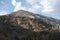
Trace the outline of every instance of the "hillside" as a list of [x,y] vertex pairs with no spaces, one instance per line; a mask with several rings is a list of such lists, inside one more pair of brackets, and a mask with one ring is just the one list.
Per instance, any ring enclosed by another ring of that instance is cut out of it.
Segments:
[[48,17],[36,14],[29,12],[21,10],[20,10],[16,12],[14,12],[8,15],[0,16],[0,40],[60,40],[60,24],[58,20],[53,18]]

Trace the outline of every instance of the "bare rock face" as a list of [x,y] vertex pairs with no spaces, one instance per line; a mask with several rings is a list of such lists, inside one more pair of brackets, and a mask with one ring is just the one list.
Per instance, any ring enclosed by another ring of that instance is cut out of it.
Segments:
[[[56,24],[55,20],[54,22],[52,20],[51,18],[47,18],[43,16],[40,16],[41,15],[38,16],[30,12],[24,11],[22,9],[21,11],[14,12],[8,15],[5,15],[5,16],[0,16],[0,40],[60,40],[60,32],[59,32],[59,27],[57,27],[55,28],[54,24],[52,25],[52,23],[55,23]],[[49,23],[52,22],[52,23]],[[45,19],[45,20],[44,19]],[[50,21],[50,22],[49,22]]]

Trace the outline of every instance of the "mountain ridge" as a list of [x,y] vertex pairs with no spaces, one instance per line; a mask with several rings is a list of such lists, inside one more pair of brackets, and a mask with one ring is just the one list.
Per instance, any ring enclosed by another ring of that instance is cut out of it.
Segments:
[[[22,12],[21,11],[13,12],[11,14],[8,15],[0,16],[0,40],[60,40],[60,26],[59,26],[60,24],[56,21],[56,19],[53,18],[46,17],[42,15],[34,14],[30,12],[24,11],[22,10]],[[25,13],[27,13],[25,14]],[[21,15],[21,14],[23,14]],[[26,15],[26,14],[28,14]],[[27,16],[28,15],[28,16]]]
[[[37,19],[38,18],[38,19],[42,19],[42,20],[50,20],[55,22],[60,25],[60,21],[51,17],[44,16],[39,14],[35,14],[31,12],[25,11],[24,10],[20,10],[16,12],[15,14],[17,15],[17,14],[20,14],[20,15],[17,16],[20,16],[21,15],[21,16],[25,16],[26,17],[36,18]],[[16,13],[18,13],[16,14]],[[20,12],[20,13],[19,12]],[[22,15],[21,14],[22,14]]]

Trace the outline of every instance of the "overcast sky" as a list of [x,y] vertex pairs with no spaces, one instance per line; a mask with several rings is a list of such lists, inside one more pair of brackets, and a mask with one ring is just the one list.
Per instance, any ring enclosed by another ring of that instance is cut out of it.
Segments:
[[13,12],[20,10],[24,10],[32,12],[38,14],[40,14],[51,17],[58,19],[60,19],[60,0],[0,0],[0,15],[3,15]]

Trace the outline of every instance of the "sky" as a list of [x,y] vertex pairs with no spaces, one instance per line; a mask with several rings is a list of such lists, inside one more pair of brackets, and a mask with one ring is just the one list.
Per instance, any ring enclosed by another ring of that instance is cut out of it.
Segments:
[[24,10],[35,13],[36,14],[40,14],[45,16],[52,17],[58,19],[60,19],[60,0],[0,0],[0,15],[4,15],[8,14],[12,12],[15,12],[19,10]]

